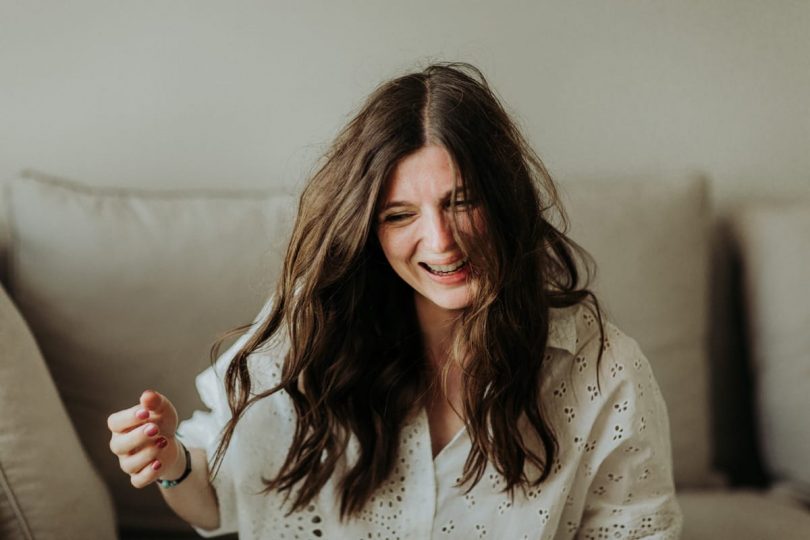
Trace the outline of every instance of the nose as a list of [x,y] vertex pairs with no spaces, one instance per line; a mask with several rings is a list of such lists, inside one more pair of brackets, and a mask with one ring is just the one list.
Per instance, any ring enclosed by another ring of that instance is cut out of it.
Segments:
[[453,250],[456,244],[449,221],[450,217],[443,212],[434,212],[425,217],[423,233],[423,239],[432,253],[445,253]]

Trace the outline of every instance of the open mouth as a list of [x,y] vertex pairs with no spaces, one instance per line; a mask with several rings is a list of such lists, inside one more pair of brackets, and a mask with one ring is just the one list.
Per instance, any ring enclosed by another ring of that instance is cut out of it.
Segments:
[[439,276],[446,276],[456,274],[465,268],[468,262],[466,258],[449,265],[432,265],[422,262],[418,263],[430,273]]

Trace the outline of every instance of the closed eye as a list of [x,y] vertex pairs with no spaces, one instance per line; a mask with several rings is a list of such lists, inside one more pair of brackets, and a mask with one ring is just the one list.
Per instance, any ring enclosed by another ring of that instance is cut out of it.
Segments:
[[412,216],[412,214],[392,214],[385,217],[384,217],[383,221],[386,222],[394,222],[401,221],[408,218]]

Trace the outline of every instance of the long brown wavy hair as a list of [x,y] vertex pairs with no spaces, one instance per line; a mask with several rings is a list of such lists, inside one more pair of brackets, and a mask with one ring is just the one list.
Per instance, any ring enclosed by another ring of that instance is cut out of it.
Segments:
[[[257,331],[236,354],[226,371],[225,384],[232,416],[216,451],[210,479],[216,475],[237,424],[248,406],[275,393],[286,391],[297,413],[293,442],[276,477],[263,480],[266,494],[275,489],[293,500],[290,512],[305,508],[330,478],[345,453],[351,435],[359,442],[358,457],[336,484],[341,495],[340,520],[358,514],[394,469],[402,426],[417,409],[432,384],[425,368],[427,362],[414,307],[414,292],[388,265],[376,236],[377,215],[386,184],[398,162],[425,145],[440,145],[449,152],[465,194],[472,195],[487,227],[482,234],[462,235],[456,221],[455,192],[451,197],[452,230],[461,250],[469,257],[474,288],[470,305],[461,312],[441,379],[444,388],[449,365],[462,367],[463,416],[472,444],[459,484],[475,487],[489,461],[503,477],[509,492],[544,482],[559,451],[553,428],[544,416],[539,391],[549,329],[550,310],[585,302],[595,313],[604,343],[604,325],[596,295],[586,288],[595,266],[591,257],[566,235],[568,220],[548,171],[509,117],[480,71],[466,63],[439,63],[381,84],[340,132],[301,194],[295,223],[269,314],[257,323]],[[252,395],[249,355],[279,333],[289,342],[278,386]],[[243,325],[212,346],[212,363],[225,339],[248,328]],[[538,478],[528,478],[525,469],[529,462],[541,472]],[[584,284],[573,253],[586,262]],[[529,433],[519,431],[518,422],[524,415],[531,428]],[[540,443],[541,454],[532,449],[531,438]]]

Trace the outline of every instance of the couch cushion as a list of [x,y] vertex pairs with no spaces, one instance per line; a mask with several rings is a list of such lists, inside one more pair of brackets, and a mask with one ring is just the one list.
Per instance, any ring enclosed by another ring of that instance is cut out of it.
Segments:
[[598,265],[594,288],[609,316],[621,329],[637,340],[650,361],[668,406],[672,436],[675,481],[679,487],[720,485],[721,477],[711,471],[709,377],[707,348],[708,300],[708,251],[711,214],[708,201],[706,180],[701,177],[662,177],[594,180],[573,179],[560,183],[560,190],[572,223],[571,236],[593,255]]
[[810,409],[810,291],[810,200],[798,201],[773,201],[747,205],[734,212],[731,221],[742,268],[746,307],[748,339],[756,397],[758,423],[763,459],[770,474],[776,479],[793,483],[795,493],[803,495],[810,504],[810,426],[802,415]]
[[759,540],[768,539],[791,540],[805,540],[810,537],[810,512],[800,506],[762,492],[754,491],[711,491],[699,492],[683,491],[677,496],[684,515],[683,540]]
[[90,188],[32,172],[26,177],[12,183],[9,195],[12,241],[9,256],[9,291],[32,328],[84,446],[112,490],[122,526],[164,530],[189,528],[168,509],[155,486],[142,490],[133,489],[110,450],[106,419],[110,413],[133,406],[144,389],[153,388],[173,399],[183,419],[202,406],[191,383],[195,375],[209,365],[208,348],[219,333],[252,320],[267,297],[278,273],[295,203],[293,197],[259,192],[235,193],[202,191],[164,192]]
[[0,342],[3,348],[0,372],[0,537],[7,540],[43,538],[114,538],[116,533],[112,501],[104,484],[85,453],[73,428],[31,332],[4,290],[0,286]]

